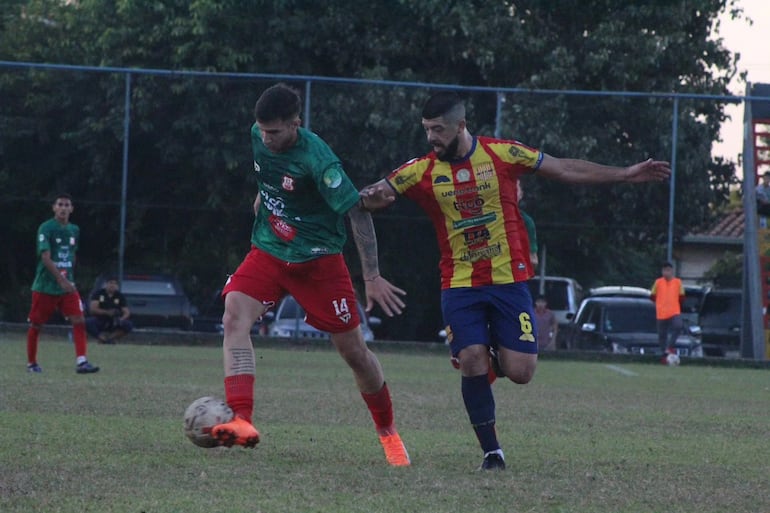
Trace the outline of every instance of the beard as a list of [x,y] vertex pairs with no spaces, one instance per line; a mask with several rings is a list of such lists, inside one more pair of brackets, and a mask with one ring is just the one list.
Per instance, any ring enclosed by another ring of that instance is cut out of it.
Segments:
[[436,154],[439,160],[444,161],[448,161],[452,160],[456,158],[459,145],[459,136],[456,136],[444,149],[440,151],[436,151]]

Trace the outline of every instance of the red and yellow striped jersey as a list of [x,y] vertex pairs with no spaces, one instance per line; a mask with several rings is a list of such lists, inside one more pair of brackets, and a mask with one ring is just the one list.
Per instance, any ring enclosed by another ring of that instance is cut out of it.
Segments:
[[518,209],[517,192],[517,181],[521,175],[538,169],[543,159],[543,153],[515,141],[475,136],[471,150],[463,159],[452,161],[440,161],[434,152],[406,163],[391,173],[386,179],[396,192],[410,198],[422,207],[433,222],[441,255],[440,265],[442,289],[511,283],[528,279],[533,275],[529,252],[529,244],[526,227]]

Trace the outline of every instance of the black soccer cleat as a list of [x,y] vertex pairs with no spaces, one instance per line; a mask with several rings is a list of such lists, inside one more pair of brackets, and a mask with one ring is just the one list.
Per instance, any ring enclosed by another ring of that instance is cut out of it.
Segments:
[[502,455],[496,452],[490,452],[485,455],[482,463],[478,470],[483,471],[498,471],[505,470],[506,467],[504,459]]

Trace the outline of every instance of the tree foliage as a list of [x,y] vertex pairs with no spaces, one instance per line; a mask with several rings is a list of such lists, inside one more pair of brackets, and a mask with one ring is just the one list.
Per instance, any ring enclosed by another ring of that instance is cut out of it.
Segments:
[[[733,0],[623,1],[396,0],[385,2],[274,0],[211,0],[148,2],[133,0],[4,0],[0,24],[0,60],[168,70],[173,73],[132,74],[127,199],[126,268],[150,268],[178,273],[199,303],[219,286],[247,249],[253,191],[248,131],[257,94],[276,80],[258,80],[235,76],[181,76],[173,70],[298,75],[564,91],[562,95],[506,94],[500,136],[513,137],[552,154],[623,165],[652,156],[667,160],[672,154],[673,101],[666,97],[584,96],[569,91],[643,91],[724,95],[737,63],[713,31],[720,13],[735,9]],[[67,188],[75,197],[74,221],[84,230],[80,259],[81,291],[88,291],[88,279],[117,261],[122,175],[125,74],[0,68],[0,213],[14,221],[3,226],[0,277],[6,318],[22,320],[34,266],[33,233],[50,212],[47,200],[54,191]],[[669,189],[666,185],[578,187],[528,178],[526,208],[537,222],[539,239],[548,249],[548,273],[575,276],[587,285],[605,283],[646,284],[655,274],[666,237]],[[418,116],[428,89],[410,86],[345,84],[328,81],[311,84],[309,122],[340,156],[358,186],[374,181],[404,160],[427,152]],[[431,339],[439,327],[437,249],[425,217],[402,200],[395,208],[376,217],[383,272],[410,290],[410,314],[386,326],[391,337]],[[725,203],[734,165],[709,156],[724,114],[721,102],[685,97],[678,102],[675,229],[678,235],[704,223],[712,207]],[[468,92],[470,130],[478,135],[494,133],[497,99],[492,92]],[[355,275],[358,266],[351,244],[347,251]],[[305,92],[305,80],[293,81]]]

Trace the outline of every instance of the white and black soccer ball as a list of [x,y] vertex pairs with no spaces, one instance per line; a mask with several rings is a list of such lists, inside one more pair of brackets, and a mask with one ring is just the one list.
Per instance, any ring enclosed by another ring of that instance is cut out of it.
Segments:
[[678,366],[680,363],[680,357],[676,354],[668,354],[666,357],[666,362],[668,366]]
[[213,427],[219,424],[226,423],[232,420],[234,416],[232,409],[221,399],[215,397],[207,396],[198,399],[191,403],[185,411],[184,420],[184,433],[195,445],[206,448],[216,447],[220,443],[211,436],[210,432]]

